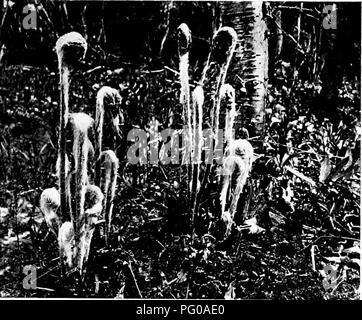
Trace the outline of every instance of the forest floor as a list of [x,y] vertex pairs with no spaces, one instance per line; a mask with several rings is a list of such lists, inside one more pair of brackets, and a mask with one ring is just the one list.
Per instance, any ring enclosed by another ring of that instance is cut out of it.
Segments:
[[[311,123],[313,118],[299,118],[291,137],[298,148],[303,148],[297,141],[313,140],[306,150],[320,150],[313,135],[326,128],[331,130],[331,136],[338,134],[347,146],[337,156],[352,163],[333,163],[329,179],[320,178],[326,170],[326,163],[322,158],[318,161],[303,152],[295,156],[299,161],[286,160],[271,149],[263,156],[278,164],[268,168],[268,188],[261,191],[273,195],[272,200],[265,202],[265,208],[254,215],[262,232],[254,233],[240,224],[227,240],[223,239],[224,226],[219,222],[218,179],[211,181],[200,217],[196,221],[195,235],[191,231],[183,169],[178,166],[127,166],[123,159],[121,165],[110,246],[106,247],[97,233],[94,239],[86,278],[81,289],[71,277],[64,279],[59,266],[57,243],[55,237],[48,231],[39,208],[39,197],[42,190],[55,185],[56,132],[58,91],[56,72],[24,66],[2,70],[11,81],[6,87],[1,82],[0,115],[0,297],[133,297],[124,270],[124,261],[129,262],[143,297],[150,298],[301,299],[305,300],[324,299],[358,299],[359,276],[359,169],[353,165],[359,162],[359,133],[347,138],[339,131],[348,129],[315,120],[307,138],[299,136]],[[72,99],[79,110],[89,110],[95,100],[95,87],[115,81],[111,73],[108,79],[98,75],[75,81],[77,90]],[[24,266],[35,265],[37,274],[37,288],[28,290],[24,284]],[[250,186],[255,191],[263,173],[256,163]],[[158,96],[155,78],[147,81]],[[294,175],[289,172],[282,160],[295,167]],[[306,177],[319,181],[312,188]],[[335,284],[327,283],[329,271]],[[174,87],[168,87],[169,92],[172,99]],[[130,105],[141,99],[135,95]],[[270,121],[271,132],[277,130]],[[138,176],[139,182],[128,178]],[[136,111],[133,121],[140,116]],[[145,100],[156,99],[146,95]],[[338,165],[343,167],[338,174]],[[255,203],[261,194],[256,194]],[[292,188],[294,196],[289,197]]]

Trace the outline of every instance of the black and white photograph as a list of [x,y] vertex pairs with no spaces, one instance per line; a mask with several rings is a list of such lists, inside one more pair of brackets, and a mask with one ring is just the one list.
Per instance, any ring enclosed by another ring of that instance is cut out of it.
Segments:
[[[133,313],[137,320],[211,315],[220,320],[228,304],[245,300],[308,301],[361,300],[361,171],[361,2],[269,1],[120,1],[0,0],[0,300],[34,300],[42,299],[137,301]],[[179,308],[146,305],[151,300],[180,300],[186,303]],[[204,303],[187,305],[188,300]]]

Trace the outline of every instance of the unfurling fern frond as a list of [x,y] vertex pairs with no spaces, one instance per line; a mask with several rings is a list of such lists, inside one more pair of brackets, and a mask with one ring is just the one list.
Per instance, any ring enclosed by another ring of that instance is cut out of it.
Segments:
[[60,218],[57,213],[57,211],[60,205],[60,195],[57,189],[53,188],[48,188],[43,191],[40,198],[40,208],[44,215],[45,220],[48,226],[53,233],[57,236],[59,228],[61,223]]
[[[234,223],[234,219],[237,209],[238,202],[251,171],[253,159],[253,148],[247,140],[239,139],[230,143],[226,151],[227,156],[223,163],[223,183],[220,198],[222,213],[222,218],[227,224],[226,236],[230,235],[232,223]],[[235,188],[232,188],[232,179],[233,175],[236,175],[236,181]],[[225,211],[227,200],[231,201],[229,209]],[[227,198],[228,191],[230,196]]]
[[119,161],[117,157],[112,150],[102,151],[100,160],[101,166],[101,180],[100,187],[104,195],[103,208],[103,216],[106,222],[105,231],[105,235],[106,243],[108,243],[108,238],[110,230],[112,217],[113,213],[113,204],[116,191],[117,183],[117,178],[119,166]]

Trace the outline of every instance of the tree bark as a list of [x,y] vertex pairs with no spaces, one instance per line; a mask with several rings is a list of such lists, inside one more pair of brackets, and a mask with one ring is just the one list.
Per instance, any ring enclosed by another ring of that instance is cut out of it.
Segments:
[[266,24],[263,18],[262,6],[262,2],[224,1],[220,3],[222,25],[232,27],[237,32],[238,38],[238,43],[235,54],[229,74],[229,83],[236,87],[237,99],[237,104],[239,111],[239,115],[243,118],[236,121],[236,136],[242,125],[248,129],[250,137],[258,137],[257,140],[262,140],[264,136],[265,118],[265,104],[267,89],[268,67],[268,45],[266,37]]

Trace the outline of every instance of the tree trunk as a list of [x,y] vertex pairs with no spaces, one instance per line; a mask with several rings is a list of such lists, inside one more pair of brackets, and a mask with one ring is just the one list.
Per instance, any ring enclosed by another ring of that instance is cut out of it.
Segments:
[[266,36],[266,25],[263,19],[262,2],[226,1],[220,3],[222,25],[232,27],[237,32],[238,38],[238,43],[234,57],[230,69],[228,80],[236,89],[237,97],[237,104],[239,111],[240,118],[236,121],[236,136],[242,125],[248,129],[250,137],[260,137],[256,140],[262,140],[264,136],[265,116],[265,102],[267,90],[268,62],[268,46]]

